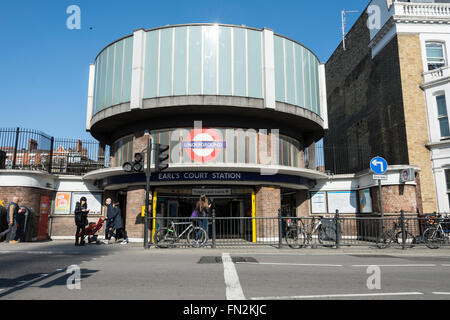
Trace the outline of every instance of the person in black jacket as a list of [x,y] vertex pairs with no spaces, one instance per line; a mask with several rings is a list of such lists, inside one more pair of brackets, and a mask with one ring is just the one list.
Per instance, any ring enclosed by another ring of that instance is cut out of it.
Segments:
[[114,219],[113,207],[111,198],[107,198],[106,201],[106,206],[107,210],[106,217],[105,236],[104,244],[108,244],[113,232],[113,217]]
[[[78,246],[78,245],[83,246],[85,245],[84,236],[85,227],[88,223],[87,215],[89,211],[87,208],[87,200],[85,197],[81,197],[79,202],[76,203],[75,210],[75,221],[77,228],[76,234],[75,236],[76,242],[75,240],[75,245]],[[81,238],[81,240],[79,243],[79,238]]]
[[116,241],[120,239],[124,240],[120,244],[124,244],[128,243],[128,239],[126,235],[126,232],[124,227],[124,223],[122,218],[122,214],[121,210],[119,206],[120,202],[115,202],[113,205],[113,212],[114,219],[113,224],[116,231]]
[[19,198],[15,196],[14,198],[13,196],[13,200],[9,205],[7,210],[7,214],[6,216],[8,225],[8,229],[4,231],[0,234],[0,238],[6,235],[7,235],[7,239],[6,240],[10,243],[17,243],[17,218],[19,207]]

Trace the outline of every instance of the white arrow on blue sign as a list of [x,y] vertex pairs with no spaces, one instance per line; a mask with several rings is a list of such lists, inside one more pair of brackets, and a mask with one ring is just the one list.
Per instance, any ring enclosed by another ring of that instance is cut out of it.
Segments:
[[378,175],[384,174],[387,170],[388,166],[387,162],[384,158],[380,157],[374,157],[370,162],[370,167],[373,172],[374,173]]

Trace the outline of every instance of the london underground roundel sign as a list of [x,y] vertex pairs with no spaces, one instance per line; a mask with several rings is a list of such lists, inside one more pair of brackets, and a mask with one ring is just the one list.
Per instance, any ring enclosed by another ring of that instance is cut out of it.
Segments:
[[221,138],[220,134],[216,130],[212,129],[203,128],[201,129],[195,129],[191,131],[182,144],[183,149],[186,149],[188,156],[193,160],[197,162],[208,162],[216,158],[222,149],[226,148],[226,144]]

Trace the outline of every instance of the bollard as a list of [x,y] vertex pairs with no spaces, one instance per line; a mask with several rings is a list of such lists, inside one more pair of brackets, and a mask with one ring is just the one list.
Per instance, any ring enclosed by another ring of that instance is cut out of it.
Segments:
[[402,250],[405,250],[406,248],[406,238],[405,221],[404,210],[401,210],[401,223],[402,241]]
[[279,237],[278,236],[279,240],[278,247],[280,250],[282,247],[282,220],[281,209],[282,208],[278,209],[278,215]]
[[216,248],[216,215],[215,208],[213,208],[212,211],[212,247],[213,249]]
[[340,247],[340,243],[341,233],[339,221],[339,210],[336,210],[335,218],[336,232],[336,248],[339,249]]

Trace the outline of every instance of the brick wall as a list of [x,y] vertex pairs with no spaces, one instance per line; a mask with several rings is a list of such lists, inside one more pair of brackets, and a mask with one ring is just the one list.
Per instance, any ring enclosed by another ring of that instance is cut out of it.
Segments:
[[[412,185],[397,185],[393,186],[382,186],[383,200],[383,209],[385,214],[393,213],[398,214],[402,209],[407,213],[411,213],[416,215],[418,208],[416,192],[416,186]],[[371,189],[372,199],[372,206],[373,212],[380,212],[379,203],[379,191],[378,187],[374,187]]]
[[32,238],[37,237],[38,226],[40,211],[40,202],[41,196],[49,196],[51,201],[53,193],[51,190],[29,187],[0,187],[0,199],[3,203],[6,208],[12,200],[14,196],[18,196],[20,201],[19,204],[21,206],[26,206],[32,209],[35,215],[32,222],[33,228]]
[[424,212],[432,212],[437,210],[436,196],[432,166],[430,159],[430,151],[424,146],[430,141],[428,133],[427,113],[424,93],[420,87],[423,82],[422,73],[424,72],[423,67],[420,40],[418,34],[399,34],[398,37],[399,56],[402,84],[403,103],[406,129],[409,163],[417,166],[421,168],[420,176],[421,188],[421,195]]
[[[278,211],[281,206],[281,193],[279,187],[260,186],[256,188],[256,196],[255,200],[256,210],[256,217],[278,217]],[[260,220],[256,220],[257,224],[256,228],[257,232],[257,238],[273,238],[278,237],[278,223],[276,219],[264,219]]]
[[[335,51],[326,64],[328,104],[329,129],[325,136],[325,144],[335,144],[337,149],[336,156],[338,160],[337,169],[341,169],[340,173],[348,173],[360,170],[367,164],[371,156],[377,154],[384,156],[389,164],[409,164],[407,138],[405,126],[405,118],[403,110],[402,89],[397,37],[394,37],[373,60],[369,46],[370,36],[366,23],[367,15],[363,14],[348,34],[346,43],[347,51],[343,50],[341,46]],[[331,154],[326,155],[326,163],[331,164]]]
[[128,237],[133,238],[143,238],[144,234],[143,229],[144,220],[141,216],[141,208],[145,203],[145,186],[137,186],[135,187],[129,187],[127,193],[127,205],[126,203],[127,211],[125,225],[127,231]]
[[306,217],[310,216],[310,204],[309,191],[307,190],[301,190],[296,192],[296,215],[299,217]]

